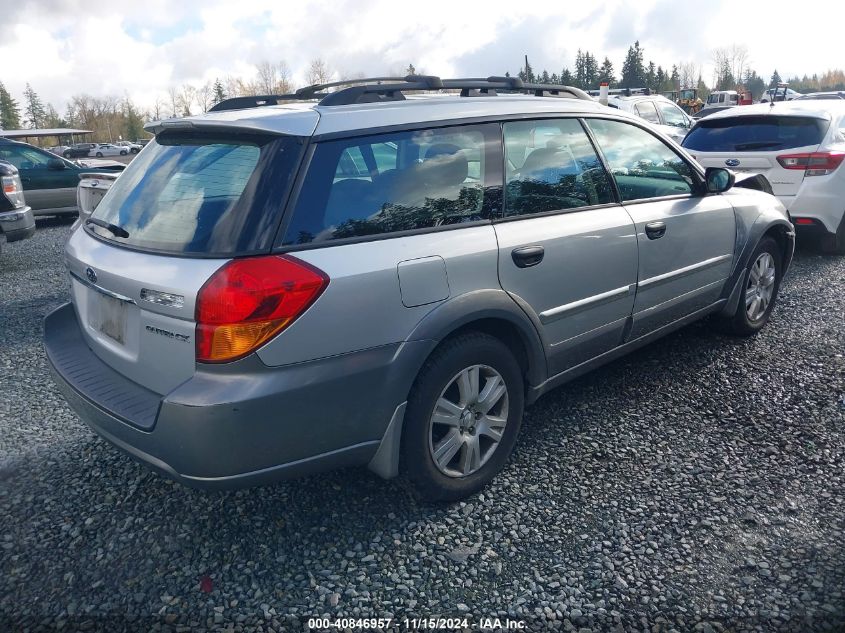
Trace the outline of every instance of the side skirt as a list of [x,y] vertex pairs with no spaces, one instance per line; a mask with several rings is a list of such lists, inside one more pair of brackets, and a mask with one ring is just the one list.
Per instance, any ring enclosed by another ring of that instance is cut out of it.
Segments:
[[722,299],[689,315],[633,340],[549,378],[539,385],[530,389],[526,394],[526,404],[532,404],[543,394],[596,368],[650,343],[666,335],[721,309],[727,303],[727,299]]

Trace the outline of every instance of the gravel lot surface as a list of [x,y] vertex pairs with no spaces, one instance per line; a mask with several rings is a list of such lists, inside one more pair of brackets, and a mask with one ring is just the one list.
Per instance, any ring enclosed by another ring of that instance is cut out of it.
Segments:
[[36,238],[3,247],[0,272],[0,630],[304,630],[306,616],[364,616],[403,617],[460,616],[477,625],[483,617],[522,619],[531,630],[654,631],[845,630],[845,258],[799,252],[769,327],[753,340],[735,340],[716,334],[705,324],[694,325],[550,394],[529,411],[513,460],[493,486],[467,503],[436,507],[417,503],[401,483],[384,482],[363,470],[350,470],[232,494],[188,490],[147,471],[98,438],[74,416],[52,384],[40,342],[42,316],[68,297],[60,253],[70,224],[40,221]]

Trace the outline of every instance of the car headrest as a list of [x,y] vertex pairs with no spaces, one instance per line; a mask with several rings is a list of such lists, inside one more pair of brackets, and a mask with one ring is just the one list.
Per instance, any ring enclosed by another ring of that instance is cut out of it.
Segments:
[[463,183],[468,174],[468,162],[460,147],[452,144],[441,143],[433,145],[426,151],[423,163],[420,165],[419,176],[428,184],[436,186],[455,186]]

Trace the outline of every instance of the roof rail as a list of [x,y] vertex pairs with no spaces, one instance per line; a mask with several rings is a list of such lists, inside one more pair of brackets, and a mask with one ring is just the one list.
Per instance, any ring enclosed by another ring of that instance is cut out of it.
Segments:
[[[210,112],[275,105],[287,101],[319,99],[319,106],[329,106],[386,101],[400,101],[405,99],[404,92],[421,91],[459,90],[462,97],[483,96],[496,96],[498,91],[534,94],[536,96],[552,96],[591,100],[588,94],[576,87],[553,84],[524,83],[519,77],[501,77],[444,79],[431,75],[408,75],[404,77],[378,77],[354,79],[308,86],[297,90],[292,94],[237,97],[224,100],[212,107]],[[350,86],[335,92],[327,92],[328,88]]]

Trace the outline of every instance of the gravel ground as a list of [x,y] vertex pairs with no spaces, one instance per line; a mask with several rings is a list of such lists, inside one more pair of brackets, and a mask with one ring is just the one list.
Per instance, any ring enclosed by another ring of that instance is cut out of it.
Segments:
[[0,262],[0,321],[4,338],[0,363],[0,630],[303,630],[308,616],[394,617],[405,631],[404,617],[461,616],[473,627],[485,617],[520,619],[530,630],[656,631],[845,630],[845,259],[799,252],[769,327],[755,339],[737,341],[714,333],[706,324],[694,325],[552,393],[530,409],[513,460],[492,487],[468,502],[444,507],[418,504],[401,483],[384,482],[363,470],[349,470],[232,494],[188,490],[147,471],[95,436],[70,411],[51,382],[40,343],[42,315],[67,297],[60,250],[69,230],[67,222],[41,222],[35,239],[5,246]]

